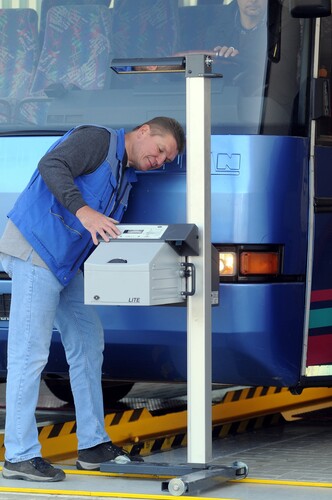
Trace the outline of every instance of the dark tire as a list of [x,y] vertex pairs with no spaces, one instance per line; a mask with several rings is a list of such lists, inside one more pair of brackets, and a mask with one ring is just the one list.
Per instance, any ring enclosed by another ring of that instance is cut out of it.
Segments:
[[[127,395],[130,391],[134,385],[134,383],[124,383],[118,382],[104,381],[102,382],[103,392],[104,406],[106,407],[112,404],[117,402]],[[45,378],[44,381],[46,385],[51,392],[55,396],[59,399],[69,404],[74,404],[74,402],[69,380],[62,378]]]

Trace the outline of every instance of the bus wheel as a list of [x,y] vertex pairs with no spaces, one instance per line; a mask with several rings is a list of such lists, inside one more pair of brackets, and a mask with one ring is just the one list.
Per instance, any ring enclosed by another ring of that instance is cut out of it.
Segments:
[[[126,396],[130,391],[134,385],[134,383],[125,382],[125,383],[118,382],[112,381],[102,381],[103,395],[105,409],[112,404],[117,402]],[[55,378],[45,378],[44,381],[46,385],[53,395],[59,399],[69,404],[73,405],[74,403],[73,397],[70,385],[69,379],[59,377]]]

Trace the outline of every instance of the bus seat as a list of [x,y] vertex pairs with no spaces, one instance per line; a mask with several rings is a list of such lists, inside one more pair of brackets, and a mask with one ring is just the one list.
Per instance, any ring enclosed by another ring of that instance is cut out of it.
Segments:
[[110,0],[42,0],[41,5],[40,20],[39,37],[39,41],[40,47],[42,47],[44,39],[45,34],[47,14],[50,8],[59,6],[60,5],[72,6],[77,5],[103,5],[109,8]]
[[179,25],[178,16],[178,0],[141,0],[137,1],[129,0],[114,0],[114,19],[112,35],[112,44],[115,58],[138,57],[164,57],[170,55],[178,50],[178,29]]
[[[111,42],[114,58],[133,58],[166,57],[171,55],[178,51],[178,29],[179,25],[178,8],[178,0],[141,0],[137,1],[127,0],[114,0],[112,40]],[[112,80],[112,87],[121,86],[144,86],[145,83],[158,83],[162,78],[161,74],[149,75],[140,74],[127,77],[122,77],[115,76]]]
[[88,5],[66,6],[65,5],[50,8],[47,15],[44,41],[34,78],[30,90],[29,98],[24,100],[21,104],[19,112],[21,119],[33,123],[44,122],[47,117],[48,102],[55,97],[60,98],[70,90],[99,90],[104,89],[109,71],[111,49],[110,45],[111,17],[110,10],[106,6],[96,5]]
[[131,0],[115,0],[114,7],[114,18],[112,34],[112,46],[114,50],[114,57],[118,58],[129,57],[164,57],[170,55],[178,50],[178,31],[179,26],[178,17],[178,0],[170,0],[166,2],[163,0],[140,0],[138,3]]
[[38,57],[38,16],[36,10],[23,8],[21,9],[0,9],[0,122],[7,122],[11,120],[11,117],[16,101],[24,97],[30,87],[36,69]]

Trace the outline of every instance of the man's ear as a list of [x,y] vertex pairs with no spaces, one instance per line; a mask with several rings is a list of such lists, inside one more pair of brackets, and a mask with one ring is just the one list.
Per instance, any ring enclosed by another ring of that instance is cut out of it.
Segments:
[[150,132],[150,126],[148,124],[144,124],[138,129],[137,133],[138,132],[139,137],[143,137],[144,136],[148,133]]

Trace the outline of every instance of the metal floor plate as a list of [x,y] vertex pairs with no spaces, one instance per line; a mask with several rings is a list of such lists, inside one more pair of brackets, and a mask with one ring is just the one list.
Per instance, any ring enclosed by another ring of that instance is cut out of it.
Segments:
[[[315,498],[321,500],[330,499],[332,494],[332,426],[321,420],[308,419],[308,421],[292,422],[272,428],[264,428],[241,435],[231,436],[213,442],[213,464],[231,465],[236,460],[244,462],[249,466],[249,477],[241,481],[218,484],[208,490],[195,494],[195,498],[254,500],[280,500],[284,495],[289,500],[303,500]],[[0,478],[0,500],[18,500],[23,492],[26,498],[42,499],[65,495],[78,499],[83,498],[131,498],[146,499],[175,498],[169,494],[161,491],[161,480],[154,478],[120,477],[105,473],[101,474],[82,474],[65,465],[63,466],[68,472],[66,481],[59,483],[40,484],[20,481],[11,481]],[[186,462],[187,452],[186,448],[182,448],[146,457],[145,461],[177,464]],[[185,494],[182,498],[189,498]]]

